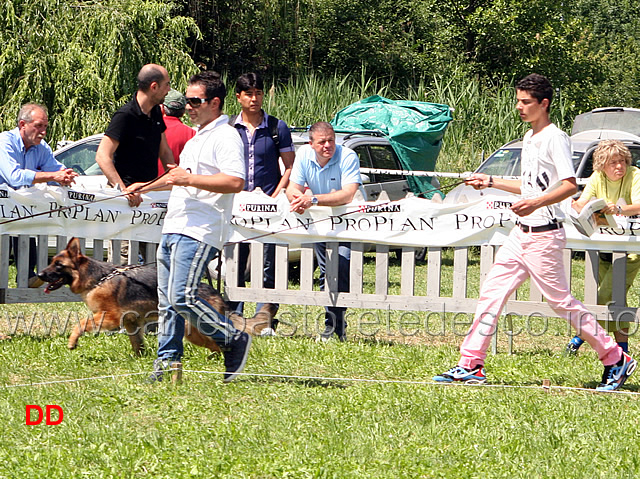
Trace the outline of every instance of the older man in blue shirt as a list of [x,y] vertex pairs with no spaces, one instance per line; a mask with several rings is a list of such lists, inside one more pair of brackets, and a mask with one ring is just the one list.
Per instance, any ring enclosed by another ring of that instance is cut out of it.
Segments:
[[0,133],[0,184],[7,184],[15,189],[21,187],[46,182],[56,182],[63,185],[69,185],[77,175],[72,169],[68,169],[62,164],[55,160],[51,148],[44,140],[48,126],[48,117],[46,107],[35,103],[24,104],[20,111],[18,117],[18,126],[14,129]]
[[[350,203],[362,183],[359,168],[359,159],[354,151],[341,145],[336,145],[334,129],[328,122],[318,122],[311,126],[309,132],[310,142],[298,150],[286,192],[291,204],[291,211],[301,214],[313,205],[328,206],[338,206]],[[346,323],[345,316],[346,308],[326,306],[325,329],[317,339],[327,341],[335,334],[341,342],[346,340]],[[339,263],[338,288],[340,292],[349,292],[349,275],[350,247],[349,243],[339,243]],[[316,243],[314,247],[321,273],[320,281],[323,288],[324,284],[326,257],[326,243]],[[305,194],[305,184],[310,190],[312,194]]]
[[[51,148],[44,140],[48,126],[48,114],[45,106],[34,103],[29,103],[22,106],[19,112],[17,120],[18,124],[15,129],[0,133],[0,184],[6,184],[15,189],[39,183],[56,182],[65,186],[71,184],[77,175],[72,169],[68,169],[62,164],[55,160]],[[30,253],[29,287],[36,287],[42,284],[33,271],[36,261],[35,239],[31,238]],[[14,254],[17,250],[17,241],[14,241]]]

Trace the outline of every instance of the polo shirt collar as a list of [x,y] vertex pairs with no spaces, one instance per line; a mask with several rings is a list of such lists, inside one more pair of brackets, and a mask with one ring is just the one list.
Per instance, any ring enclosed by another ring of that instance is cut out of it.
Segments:
[[143,113],[145,112],[142,112],[141,108],[137,100],[137,92],[133,94],[132,101],[132,107],[134,111],[135,114],[141,116],[149,117],[150,116]]
[[209,123],[204,127],[198,129],[198,133],[206,131],[212,130],[224,124],[228,123],[229,119],[228,115],[224,114],[222,114],[217,118]]
[[[263,116],[261,122],[256,129],[267,128],[268,126],[267,120],[268,114],[263,110],[261,110]],[[240,112],[236,117],[234,124],[235,125],[241,125],[245,127],[246,129],[246,124],[243,120],[242,116],[242,112]]]

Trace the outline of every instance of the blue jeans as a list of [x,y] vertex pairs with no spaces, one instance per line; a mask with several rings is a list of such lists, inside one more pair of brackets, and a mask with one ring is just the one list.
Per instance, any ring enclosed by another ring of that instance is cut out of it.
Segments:
[[[344,243],[340,242],[338,251],[339,257],[338,288],[338,292],[348,292],[350,288],[350,243]],[[338,336],[344,336],[346,330],[347,324],[345,319],[346,307],[339,307],[325,306],[325,326],[333,329]],[[317,261],[320,268],[320,288],[324,291],[325,279],[326,251],[326,243],[315,243],[314,248]]]
[[220,314],[207,302],[198,296],[198,288],[205,269],[219,251],[214,247],[180,234],[163,234],[157,256],[159,311],[159,335],[158,358],[165,360],[180,360],[183,353],[183,338],[185,330],[185,319],[189,321],[189,327],[195,327],[202,333],[213,338],[221,346],[228,342],[237,332],[229,318]]
[[[275,284],[275,244],[264,244],[264,252],[263,287],[269,289],[273,289]],[[250,252],[250,245],[247,243],[239,243],[239,254],[237,266],[239,273],[237,286],[244,287],[246,283],[245,278],[245,272]],[[238,314],[243,315],[244,302],[229,302],[230,309]],[[265,303],[256,303],[256,312],[259,312]],[[280,308],[278,303],[268,303],[273,306],[272,310],[276,311]]]

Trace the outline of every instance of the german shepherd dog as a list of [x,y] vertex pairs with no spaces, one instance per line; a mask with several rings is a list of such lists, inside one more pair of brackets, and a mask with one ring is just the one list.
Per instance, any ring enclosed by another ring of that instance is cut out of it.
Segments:
[[[79,240],[73,237],[62,252],[54,256],[50,265],[38,273],[38,277],[48,284],[44,291],[48,293],[68,284],[71,291],[81,296],[93,314],[93,318],[80,321],[72,331],[68,344],[69,349],[76,348],[79,338],[84,332],[117,330],[124,326],[128,334],[134,353],[139,356],[144,350],[143,334],[148,324],[158,322],[157,269],[155,265],[148,265],[119,267],[114,264],[93,259],[82,254]],[[199,295],[223,315],[229,315],[236,328],[255,335],[270,325],[272,312],[268,311],[260,311],[252,318],[246,319],[239,315],[231,313],[227,304],[216,290],[205,284],[199,284]],[[187,322],[185,326],[185,337],[193,344],[207,348],[213,353],[220,352],[220,348],[210,337],[203,334]]]

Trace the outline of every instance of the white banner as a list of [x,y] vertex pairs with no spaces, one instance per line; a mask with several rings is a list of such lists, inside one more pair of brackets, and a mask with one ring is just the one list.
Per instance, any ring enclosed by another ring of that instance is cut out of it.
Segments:
[[[502,243],[514,225],[515,217],[509,208],[518,198],[514,196],[487,196],[477,202],[457,205],[446,205],[415,197],[391,202],[357,202],[341,207],[313,207],[301,215],[289,211],[289,203],[284,193],[274,199],[262,193],[241,192],[234,197],[231,242],[250,240],[289,244],[295,248],[302,243],[333,240],[379,243],[395,246],[461,246]],[[0,234],[57,235],[104,239],[115,239],[159,242],[169,191],[163,191],[143,195],[143,203],[137,208],[130,208],[125,197],[115,197],[117,190],[77,191],[69,188],[39,185],[17,190],[0,186]],[[590,238],[584,237],[570,224],[565,224],[569,248],[640,252],[640,219],[617,216],[618,228],[602,228]]]
[[5,185],[0,188],[0,234],[54,235],[73,236],[100,239],[115,239],[159,242],[169,191],[154,192],[143,196],[143,203],[137,208],[130,208],[126,197],[113,197],[119,194],[118,190],[78,191],[70,188],[40,185],[14,190]]
[[[287,243],[295,247],[302,243],[331,240],[371,242],[400,246],[462,246],[488,244],[500,245],[515,225],[516,216],[510,210],[511,205],[519,198],[515,196],[486,196],[477,202],[455,205],[440,204],[421,198],[413,197],[391,202],[370,202],[354,203],[340,207],[313,207],[301,215],[289,211],[289,202],[283,193],[275,199],[263,194],[244,192],[236,195],[233,211],[233,234],[230,241],[235,242],[251,239],[264,242]],[[617,216],[618,228],[602,228],[590,238],[583,236],[569,223],[565,224],[569,247],[577,249],[619,250],[640,252],[640,219]]]

